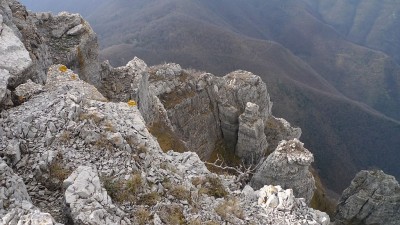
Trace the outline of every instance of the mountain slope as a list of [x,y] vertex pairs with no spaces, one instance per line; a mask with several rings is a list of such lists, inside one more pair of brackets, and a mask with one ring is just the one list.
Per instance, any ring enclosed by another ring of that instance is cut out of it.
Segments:
[[[320,19],[320,15],[308,4],[297,1],[256,0],[252,1],[234,0],[211,1],[155,0],[148,1],[142,0],[128,1],[116,0],[104,3],[101,7],[94,8],[87,17],[98,34],[103,47],[103,57],[118,65],[124,64],[134,56],[138,56],[153,65],[171,60],[184,66],[207,70],[220,76],[236,69],[245,69],[260,75],[267,84],[274,102],[274,114],[285,118],[303,129],[303,139],[306,146],[316,154],[316,167],[330,188],[340,192],[359,169],[371,167],[379,167],[400,178],[400,170],[397,165],[400,130],[398,122],[383,115],[399,119],[399,67],[388,55],[348,42],[340,33]],[[363,102],[363,104],[348,99],[344,96]]]

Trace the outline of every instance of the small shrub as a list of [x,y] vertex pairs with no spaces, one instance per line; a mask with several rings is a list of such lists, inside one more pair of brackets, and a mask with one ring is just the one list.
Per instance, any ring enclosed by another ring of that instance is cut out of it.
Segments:
[[111,121],[107,120],[104,125],[104,130],[111,132],[115,132],[116,130],[114,126]]
[[240,219],[243,219],[244,217],[244,213],[242,209],[241,209],[237,199],[235,198],[230,198],[226,200],[225,200],[221,203],[215,208],[215,212],[225,220],[228,221],[230,216],[234,216]]
[[127,181],[127,191],[128,191],[132,194],[137,194],[137,193],[140,189],[142,185],[143,181],[141,175],[138,173],[137,173],[133,175],[132,178]]
[[185,188],[184,186],[180,185],[176,186],[175,186],[170,189],[169,194],[175,197],[176,199],[181,200],[185,200],[189,202],[190,204],[191,200],[191,196],[190,191]]
[[205,186],[200,189],[200,193],[203,194],[203,193],[209,195],[209,196],[213,196],[216,198],[222,198],[226,196],[227,196],[228,193],[223,185],[221,181],[218,177],[214,176],[208,176],[204,185]]
[[61,143],[67,144],[65,143],[67,143],[71,140],[72,136],[72,133],[69,131],[63,131],[60,135],[59,139]]
[[134,216],[138,224],[141,225],[149,224],[151,215],[149,211],[147,209],[143,208],[139,208],[134,214]]
[[167,224],[171,224],[176,225],[186,224],[185,218],[183,213],[183,209],[178,205],[174,204],[170,205],[166,205],[162,207],[159,214],[162,221],[163,222]]
[[64,65],[60,65],[58,69],[59,69],[59,71],[63,73],[67,71],[69,69]]
[[157,204],[158,201],[160,201],[160,197],[158,193],[156,192],[150,192],[152,193],[145,194],[139,197],[138,204],[143,205],[153,206]]

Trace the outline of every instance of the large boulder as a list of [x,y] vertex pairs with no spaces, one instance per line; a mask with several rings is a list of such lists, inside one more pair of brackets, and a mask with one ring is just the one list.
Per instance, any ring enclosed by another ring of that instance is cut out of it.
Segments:
[[253,164],[257,163],[259,159],[264,153],[268,146],[268,145],[264,131],[264,125],[263,118],[259,114],[259,106],[253,103],[248,102],[245,109],[244,113],[239,116],[239,122],[238,139],[235,152],[237,156],[238,156],[248,164]]
[[251,182],[251,186],[256,189],[263,187],[265,185],[279,185],[286,189],[293,189],[295,197],[304,198],[309,205],[314,193],[315,188],[315,181],[309,169],[310,165],[314,160],[312,153],[307,150],[299,140],[294,139],[289,141],[282,141],[274,152],[270,154],[253,176]]
[[335,219],[335,225],[395,225],[400,224],[400,188],[399,184],[393,176],[385,174],[384,172],[379,170],[375,171],[367,171],[363,170],[358,173],[352,181],[349,187],[343,192],[338,204]]
[[124,218],[124,212],[113,204],[111,199],[104,188],[102,188],[98,174],[96,169],[86,166],[79,166],[63,183],[65,190],[65,203],[70,217],[74,224],[91,224],[95,225],[114,224],[131,224],[128,218]]

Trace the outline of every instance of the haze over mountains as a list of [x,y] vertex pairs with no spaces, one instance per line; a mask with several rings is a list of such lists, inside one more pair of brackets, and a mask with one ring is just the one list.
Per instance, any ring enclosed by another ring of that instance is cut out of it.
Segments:
[[187,67],[210,71],[218,75],[223,75],[233,70],[244,69],[260,75],[267,84],[274,106],[274,114],[286,118],[293,124],[301,127],[303,131],[302,140],[315,155],[317,168],[324,181],[335,191],[341,191],[361,168],[377,167],[399,178],[400,144],[400,30],[396,29],[400,24],[400,4],[393,0],[356,0],[352,1],[340,0],[283,0],[192,0],[103,0],[56,2],[49,0],[25,0],[26,7],[39,11],[55,11],[65,10],[83,13],[97,33],[102,47],[102,57],[115,65],[123,65],[136,55],[151,64],[173,61]]

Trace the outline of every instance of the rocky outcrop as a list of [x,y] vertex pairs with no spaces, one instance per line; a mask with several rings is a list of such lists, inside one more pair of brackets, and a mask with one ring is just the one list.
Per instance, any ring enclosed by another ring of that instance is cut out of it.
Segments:
[[98,175],[97,170],[86,166],[79,166],[63,183],[64,188],[66,189],[65,194],[65,203],[68,208],[69,216],[72,220],[74,224],[91,224],[95,225],[114,224],[133,224],[126,216],[124,212],[113,204],[111,199],[107,194],[106,190],[101,186],[100,179]]
[[49,53],[54,64],[63,64],[77,72],[82,79],[96,86],[99,86],[99,78],[100,64],[98,60],[98,45],[96,35],[88,23],[78,14],[73,14],[62,12],[55,16],[49,13],[40,13],[32,14],[33,19],[37,28],[38,32],[46,44],[49,48]]
[[260,188],[267,184],[272,185],[279,185],[286,189],[293,189],[295,196],[304,198],[308,205],[309,204],[313,196],[315,188],[315,182],[309,168],[314,159],[312,153],[303,147],[303,143],[296,139],[288,141],[282,141],[274,152],[269,155],[254,175],[251,181],[251,186],[256,189]]
[[348,188],[343,192],[338,204],[335,219],[335,224],[340,225],[389,225],[400,224],[400,217],[399,213],[400,205],[400,188],[399,184],[394,177],[386,174],[382,171],[378,170],[376,171],[360,171],[353,180]]
[[[261,207],[265,209],[267,213],[274,209],[281,212],[286,213],[291,211],[295,211],[300,209],[311,212],[312,217],[299,217],[295,219],[302,219],[302,224],[313,224],[330,225],[330,220],[329,216],[325,213],[317,210],[308,209],[305,204],[304,199],[299,199],[294,197],[292,189],[283,189],[279,186],[266,185],[258,191],[258,203]],[[277,223],[272,224],[280,224],[284,221]]]
[[109,100],[117,102],[127,102],[130,100],[134,100],[138,105],[139,109],[147,123],[150,123],[156,120],[157,112],[156,110],[158,102],[154,94],[150,93],[149,86],[149,77],[148,68],[145,62],[136,57],[125,66],[116,68],[112,67],[107,61],[101,64],[101,70],[100,77],[101,79],[100,90]]
[[238,139],[237,139],[239,127],[239,117],[245,110],[247,103],[251,102],[259,106],[259,114],[261,119],[265,123],[271,113],[272,104],[268,93],[266,85],[261,79],[261,78],[247,71],[236,71],[227,75],[222,78],[222,85],[218,86],[217,96],[219,96],[218,103],[219,116],[221,123],[221,128],[225,142],[229,149],[235,149]]
[[[19,85],[26,82],[29,79],[38,84],[44,84],[46,81],[46,71],[51,64],[56,63],[64,64],[74,69],[80,74],[82,78],[91,83],[97,85],[99,84],[99,63],[97,59],[98,53],[97,39],[95,34],[87,22],[82,19],[78,14],[61,13],[56,16],[46,13],[40,13],[36,14],[27,11],[25,7],[15,0],[9,0],[7,1],[2,1],[0,6],[0,109],[10,107],[14,104],[20,104],[13,97],[12,91]],[[7,90],[3,88],[7,86]]]
[[38,208],[33,205],[24,183],[22,179],[17,175],[13,171],[0,157],[0,224],[4,224],[15,225],[19,224],[42,225],[51,225],[55,224],[55,223],[51,215],[47,213],[42,213]]
[[264,131],[264,123],[262,119],[259,114],[259,106],[253,103],[248,102],[245,109],[244,113],[239,116],[239,126],[237,142],[235,154],[238,156],[248,164],[256,164],[265,152],[268,146],[267,140]]
[[[0,125],[0,224],[55,224],[55,221],[67,224],[150,224],[214,223],[249,224],[252,220],[259,224],[275,224],[290,220],[295,223],[324,224],[322,217],[318,212],[308,208],[304,200],[295,198],[290,190],[279,189],[277,206],[258,201],[257,193],[248,186],[243,192],[236,176],[212,174],[200,159],[209,157],[219,141],[223,141],[232,152],[253,158],[262,154],[268,146],[265,131],[270,118],[272,105],[265,85],[258,76],[246,71],[237,71],[220,78],[211,74],[182,69],[178,64],[167,64],[149,68],[142,60],[135,58],[124,67],[114,68],[104,62],[98,76],[97,49],[96,37],[90,27],[79,15],[64,13],[55,16],[47,13],[31,13],[15,0],[0,1],[1,19],[0,38],[7,38],[0,45],[15,51],[2,51],[0,70],[0,96],[3,106],[12,100],[15,105],[11,108],[1,108]],[[192,152],[179,153],[172,151],[163,152],[160,145],[146,127],[162,122],[183,144],[186,150],[197,151],[199,155]],[[282,122],[275,131],[287,137],[296,132]],[[93,85],[98,85],[106,98]],[[263,199],[273,198],[264,194]],[[50,63],[62,63],[50,67]]]

